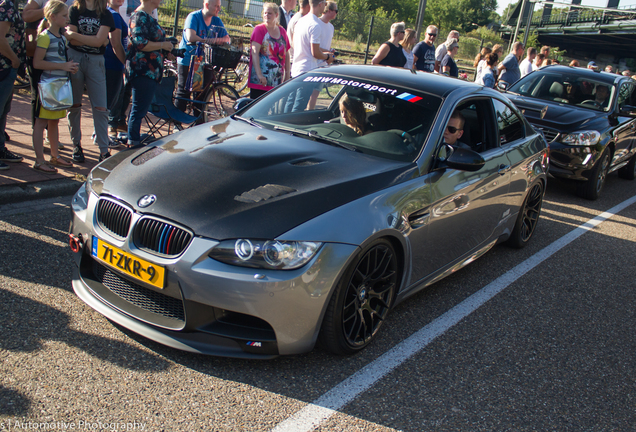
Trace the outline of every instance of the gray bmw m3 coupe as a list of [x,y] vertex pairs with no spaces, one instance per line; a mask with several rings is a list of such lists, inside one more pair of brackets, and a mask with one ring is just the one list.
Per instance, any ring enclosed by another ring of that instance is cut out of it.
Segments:
[[[336,354],[352,354],[371,344],[393,306],[474,260],[501,241],[520,248],[529,242],[537,226],[545,189],[548,158],[545,140],[502,93],[449,77],[378,66],[334,66],[314,70],[273,89],[256,101],[239,100],[234,115],[170,135],[143,148],[116,154],[96,167],[73,199],[70,243],[75,259],[73,289],[82,300],[112,321],[147,338],[178,349],[220,356],[268,358],[311,351],[316,343]],[[314,106],[311,93],[319,95]]]

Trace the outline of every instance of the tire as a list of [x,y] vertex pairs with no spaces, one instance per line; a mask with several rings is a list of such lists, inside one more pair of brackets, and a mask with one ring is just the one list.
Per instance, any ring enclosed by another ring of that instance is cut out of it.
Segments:
[[339,355],[353,354],[363,349],[373,341],[393,304],[399,281],[397,256],[389,241],[380,239],[369,246],[357,256],[338,283],[327,308],[319,336],[319,342],[326,350]]
[[239,96],[235,89],[226,84],[213,84],[205,97],[205,101],[206,103],[203,115],[203,122],[207,122],[217,120],[231,115],[235,112],[234,105]]
[[600,195],[602,189],[605,183],[610,165],[610,157],[609,150],[606,148],[601,155],[594,167],[588,181],[581,183],[577,185],[577,194],[583,198],[590,200],[596,200]]
[[629,180],[634,180],[636,177],[636,153],[631,158],[629,162],[625,166],[618,170],[618,177]]
[[532,237],[539,219],[544,195],[544,184],[540,181],[533,185],[528,193],[520,210],[514,228],[506,244],[514,248],[520,249],[526,246]]
[[247,88],[248,83],[249,71],[249,63],[241,60],[235,69],[225,69],[221,80],[225,83],[231,86],[236,90],[239,95],[244,94]]

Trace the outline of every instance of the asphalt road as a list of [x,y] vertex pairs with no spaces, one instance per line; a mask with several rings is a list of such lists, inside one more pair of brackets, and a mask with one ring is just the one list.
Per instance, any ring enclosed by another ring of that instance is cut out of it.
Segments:
[[[636,252],[636,204],[629,204],[615,215],[603,213],[636,196],[636,184],[610,175],[601,199],[592,203],[575,197],[571,186],[554,180],[549,184],[541,220],[530,246],[520,251],[498,246],[476,262],[423,291],[394,309],[375,344],[355,357],[335,357],[319,349],[305,355],[258,362],[193,355],[164,347],[122,330],[85,305],[74,294],[71,287],[71,253],[66,242],[70,197],[0,207],[0,430],[65,430],[236,431],[309,430],[312,423],[318,431],[527,431],[627,431],[636,430],[636,284],[634,280],[634,256]],[[480,305],[471,300],[492,286],[499,289]],[[600,223],[585,231],[576,228],[601,215]],[[411,349],[411,355],[392,357],[393,353]],[[521,265],[524,271],[508,278]]]

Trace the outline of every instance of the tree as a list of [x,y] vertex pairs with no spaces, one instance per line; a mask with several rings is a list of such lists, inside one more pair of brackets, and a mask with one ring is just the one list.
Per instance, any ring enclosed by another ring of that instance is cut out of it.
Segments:
[[428,0],[424,21],[425,25],[433,24],[439,28],[443,35],[454,29],[458,30],[462,33],[466,33],[474,29],[475,25],[482,26],[487,25],[491,20],[492,13],[496,11],[496,0]]

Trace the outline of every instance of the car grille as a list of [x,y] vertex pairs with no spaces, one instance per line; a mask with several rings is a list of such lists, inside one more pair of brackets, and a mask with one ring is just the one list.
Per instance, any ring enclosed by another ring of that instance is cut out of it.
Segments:
[[101,228],[116,236],[123,239],[127,237],[129,232],[132,217],[132,213],[130,209],[110,200],[101,198],[99,201],[97,208],[97,220]]
[[542,131],[545,137],[547,142],[550,143],[556,139],[559,134],[559,132],[554,130],[533,125],[535,129],[540,130]]
[[161,254],[167,256],[176,256],[182,253],[188,245],[192,238],[192,234],[184,229],[150,217],[145,217],[138,221],[135,228],[134,239],[136,246],[147,251]]
[[[136,222],[134,230],[134,243],[141,249],[154,254],[166,257],[174,257],[179,255],[186,249],[193,237],[192,233],[187,229],[153,217],[144,216]],[[123,239],[128,237],[131,227],[133,213],[131,209],[108,198],[100,198],[97,207],[97,221],[101,228],[118,238]]]
[[146,311],[160,315],[167,318],[175,319],[181,321],[185,321],[185,316],[183,302],[179,299],[167,296],[163,294],[144,287],[122,278],[104,266],[95,261],[93,263],[93,271],[96,278],[100,282],[107,288],[121,298],[134,305]]

